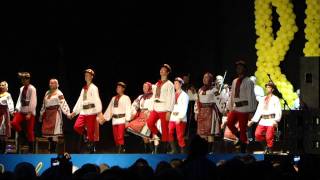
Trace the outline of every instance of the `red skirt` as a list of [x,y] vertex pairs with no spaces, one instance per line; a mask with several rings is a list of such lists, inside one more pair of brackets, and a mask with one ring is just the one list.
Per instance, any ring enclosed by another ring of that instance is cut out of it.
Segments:
[[42,133],[45,136],[50,136],[54,135],[54,134],[58,112],[59,106],[52,106],[54,107],[46,108],[44,115],[43,113]]
[[11,130],[9,114],[8,107],[6,106],[2,106],[1,104],[0,109],[0,138],[3,139],[7,138],[11,136]]
[[197,133],[201,136],[208,136],[212,135],[211,131],[212,123],[213,107],[201,107],[199,110],[198,116],[197,119]]
[[138,117],[137,117],[128,123],[127,127],[127,131],[139,136],[144,137],[150,137],[151,132],[150,131],[147,126],[146,121],[149,115],[149,112],[147,111],[143,111],[139,113]]

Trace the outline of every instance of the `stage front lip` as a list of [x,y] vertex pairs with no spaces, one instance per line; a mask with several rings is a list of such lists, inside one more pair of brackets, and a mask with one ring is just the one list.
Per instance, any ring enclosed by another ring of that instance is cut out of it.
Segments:
[[[107,164],[111,167],[114,166],[118,166],[122,168],[127,168],[131,166],[137,159],[141,158],[146,159],[151,167],[155,169],[157,165],[160,161],[165,161],[169,162],[173,159],[186,159],[188,155],[184,154],[175,154],[171,155],[167,154],[71,154],[71,160],[73,164],[73,170],[76,170],[86,163],[90,163],[98,165],[103,163]],[[55,158],[58,156],[55,154],[2,154],[0,157],[0,165],[3,171],[13,171],[15,167],[18,163],[25,162],[29,162],[35,166],[38,174],[41,174],[43,171],[51,166],[51,158]],[[233,153],[228,154],[212,154],[208,155],[208,159],[216,163],[222,160],[227,160],[231,159],[236,156],[242,156],[245,154]],[[251,154],[259,161],[264,159],[264,154]]]

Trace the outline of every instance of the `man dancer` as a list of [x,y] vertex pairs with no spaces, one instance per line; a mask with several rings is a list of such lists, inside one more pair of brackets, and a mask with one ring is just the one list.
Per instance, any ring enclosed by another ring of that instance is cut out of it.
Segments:
[[[164,146],[164,152],[166,153],[168,149],[168,130],[169,132],[168,124],[172,110],[173,110],[175,99],[175,95],[173,83],[169,80],[168,81],[168,76],[171,71],[171,67],[167,64],[163,64],[160,69],[160,72],[161,80],[158,81],[153,89],[153,95],[154,103],[153,108],[147,121],[148,128],[151,130],[154,139],[158,139],[158,134],[159,132],[157,126],[156,128],[156,123],[160,117],[162,134],[161,136],[161,140]],[[157,151],[158,146],[156,146],[154,151]]]
[[276,88],[274,83],[270,82],[265,85],[267,95],[262,98],[259,102],[259,104],[254,116],[253,117],[251,121],[249,121],[248,126],[250,126],[254,123],[256,123],[259,121],[258,125],[255,132],[255,137],[256,141],[260,142],[265,145],[264,141],[266,141],[267,146],[265,146],[265,153],[267,154],[272,153],[273,142],[274,138],[274,132],[277,127],[278,123],[280,122],[282,113],[280,101],[278,97],[274,95],[273,94],[274,89]]
[[19,133],[19,137],[20,141],[22,136],[24,136],[24,134],[20,131],[22,131],[22,127],[21,126],[22,122],[26,121],[27,134],[27,138],[29,147],[29,152],[33,154],[34,146],[34,128],[36,111],[37,99],[36,88],[32,85],[30,83],[30,77],[31,79],[30,73],[26,72],[19,72],[18,75],[21,80],[22,85],[24,85],[20,88],[20,92],[18,100],[15,108],[16,112],[14,113],[14,117],[11,123],[12,127]]
[[[254,91],[254,85],[252,81],[246,75],[247,71],[247,67],[245,62],[241,60],[236,62],[236,70],[238,77],[233,80],[232,84],[231,95],[227,105],[229,110],[227,124],[228,127],[234,135],[238,138],[235,144],[236,146],[240,145],[240,152],[245,154],[247,145],[247,125],[249,117],[256,109],[256,99]],[[235,125],[238,121],[239,123],[240,133]]]
[[112,119],[112,124],[114,140],[117,147],[117,153],[125,153],[124,142],[125,126],[126,122],[130,121],[131,117],[131,102],[130,98],[126,95],[124,94],[126,86],[126,84],[122,82],[118,82],[117,85],[116,89],[117,95],[112,98],[102,118],[101,124]]
[[[257,82],[257,78],[254,76],[250,76],[250,80],[253,82],[254,86],[254,91],[256,98],[257,102],[258,102],[263,98],[265,93],[264,92],[263,88],[255,83]],[[255,127],[250,126],[249,128],[248,126],[248,131],[247,133],[249,142],[253,142],[254,140],[254,131]],[[249,120],[250,122],[250,119]]]
[[186,144],[184,138],[187,121],[187,112],[189,100],[188,94],[181,89],[181,85],[182,86],[184,82],[180,77],[176,77],[174,81],[175,95],[175,103],[173,111],[171,114],[170,118],[169,127],[169,140],[171,148],[171,153],[177,153],[176,148],[176,146],[174,142],[174,132],[176,129],[176,133],[179,147],[180,147],[180,152],[182,153],[186,153],[185,148]]
[[92,69],[85,69],[84,73],[86,84],[82,89],[81,93],[75,106],[70,116],[72,118],[77,115],[80,114],[77,119],[74,126],[74,130],[79,134],[84,135],[88,140],[88,148],[90,153],[95,153],[95,142],[99,140],[99,124],[97,120],[97,114],[101,113],[102,109],[101,101],[99,96],[99,92],[97,86],[92,83],[95,74]]

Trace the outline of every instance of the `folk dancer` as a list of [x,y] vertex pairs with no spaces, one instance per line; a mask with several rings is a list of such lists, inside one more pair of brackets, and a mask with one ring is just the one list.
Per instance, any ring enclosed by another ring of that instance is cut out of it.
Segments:
[[169,140],[171,148],[171,153],[175,154],[176,152],[177,154],[176,146],[174,142],[174,133],[176,130],[176,136],[180,149],[180,153],[186,153],[186,149],[185,136],[185,132],[187,121],[187,112],[189,100],[189,98],[188,94],[181,89],[182,86],[184,82],[180,77],[176,77],[174,81],[175,93],[175,104],[173,110],[170,117],[169,126]]
[[[282,113],[280,101],[278,97],[274,95],[273,94],[274,89],[276,88],[274,83],[270,82],[265,85],[267,95],[262,98],[259,102],[258,108],[257,109],[251,121],[249,121],[248,126],[250,126],[254,123],[258,123],[258,125],[255,132],[255,137],[256,141],[261,142],[265,147],[265,153],[272,153],[273,144],[274,136],[275,129],[278,127],[278,123],[280,122]],[[265,144],[265,140],[266,142],[266,147]]]
[[126,84],[122,82],[118,82],[116,88],[117,95],[112,98],[103,116],[102,118],[101,116],[102,122],[100,123],[104,123],[106,121],[110,121],[112,118],[112,123],[113,135],[115,144],[117,147],[117,153],[124,153],[125,151],[125,146],[124,148],[125,143],[124,139],[125,131],[125,127],[126,123],[130,121],[131,117],[131,102],[130,98],[126,95],[124,93],[126,88]]
[[0,84],[0,153],[5,153],[6,143],[7,137],[8,139],[11,135],[10,115],[13,115],[14,111],[14,103],[10,94],[8,91],[8,84],[6,81],[2,81]]
[[35,117],[36,113],[37,97],[36,88],[31,84],[30,83],[30,79],[31,77],[29,72],[19,72],[18,75],[20,79],[23,86],[20,88],[20,92],[19,97],[17,102],[13,119],[11,123],[13,129],[19,133],[19,145],[24,135],[24,133],[22,133],[22,123],[26,121],[26,131],[27,131],[26,135],[29,147],[29,152],[33,154],[34,148],[34,142],[35,138],[34,133]]
[[[236,65],[236,70],[238,77],[233,80],[232,84],[231,95],[227,106],[229,111],[228,116],[227,125],[233,134],[237,137],[237,141],[235,141],[235,145],[238,146],[240,145],[240,152],[245,153],[247,146],[248,142],[247,135],[247,125],[249,117],[252,115],[256,108],[256,99],[254,91],[254,85],[252,81],[246,75],[247,71],[247,67],[245,61],[240,60],[235,63]],[[238,121],[240,132],[238,130],[235,125]]]
[[221,124],[220,113],[218,108],[216,104],[215,93],[214,87],[213,84],[213,75],[210,73],[205,73],[203,77],[203,86],[199,89],[198,94],[198,99],[195,105],[194,112],[195,110],[195,118],[197,122],[197,134],[199,135],[206,140],[209,144],[208,151],[211,152],[213,151],[213,144],[215,136],[220,136],[221,130],[220,126]]
[[70,116],[70,110],[62,92],[57,88],[59,88],[59,84],[57,79],[51,79],[49,82],[49,89],[45,94],[43,101],[42,108],[41,108],[39,121],[42,122],[42,136],[44,137],[48,137],[49,141],[50,153],[55,153],[56,151],[56,146],[58,139],[58,137],[62,137],[63,135],[63,121],[62,114],[67,115],[65,116]]
[[[151,145],[152,141],[150,141],[151,132],[148,127],[147,124],[146,120],[147,120],[153,107],[152,90],[152,84],[149,82],[145,82],[143,85],[143,94],[138,96],[133,102],[131,106],[131,120],[126,127],[127,131],[142,137],[143,138],[144,146],[145,153],[151,152],[156,153],[152,151],[154,151],[154,147]],[[155,146],[159,145],[159,140],[154,140],[153,142]]]
[[[173,83],[169,80],[168,81],[168,76],[171,71],[171,67],[167,64],[163,64],[160,69],[160,73],[161,79],[157,82],[155,86],[153,86],[153,94],[152,98],[154,99],[154,103],[153,108],[147,121],[148,128],[150,129],[152,133],[153,139],[158,139],[159,133],[158,128],[155,126],[159,118],[161,122],[161,128],[162,132],[161,137],[161,141],[163,145],[164,149],[163,147],[165,153],[168,151],[169,131],[168,123],[170,118],[171,113],[173,109],[175,100],[175,95]],[[158,151],[159,146],[155,146],[155,151]]]
[[86,69],[84,72],[84,76],[86,83],[82,89],[79,97],[75,106],[74,105],[73,111],[69,117],[72,118],[79,114],[79,115],[74,125],[74,130],[79,134],[85,136],[85,141],[88,141],[88,149],[90,153],[94,153],[96,151],[95,146],[95,142],[99,142],[99,123],[97,119],[97,115],[102,112],[102,107],[98,88],[92,81],[96,73],[91,69]]

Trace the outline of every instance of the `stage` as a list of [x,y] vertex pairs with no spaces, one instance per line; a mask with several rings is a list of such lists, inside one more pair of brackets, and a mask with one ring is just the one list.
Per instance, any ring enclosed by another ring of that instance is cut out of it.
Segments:
[[[71,160],[73,164],[73,170],[80,168],[83,164],[92,163],[98,165],[104,163],[110,166],[119,166],[123,168],[126,168],[132,165],[137,159],[142,158],[146,159],[152,168],[155,169],[157,164],[161,161],[165,161],[169,162],[173,159],[185,159],[187,155],[183,154],[177,154],[173,155],[165,154],[112,154],[71,154]],[[13,171],[16,165],[21,162],[28,162],[32,164],[36,167],[38,175],[39,173],[40,175],[43,171],[51,166],[51,158],[55,158],[58,156],[55,154],[4,154],[0,156],[0,166],[2,166],[2,171]],[[215,163],[217,163],[222,160],[228,160],[236,156],[242,156],[245,154],[229,153],[231,154],[216,154],[208,155],[208,159],[209,159]],[[264,154],[251,154],[259,161],[264,160],[265,156]]]

